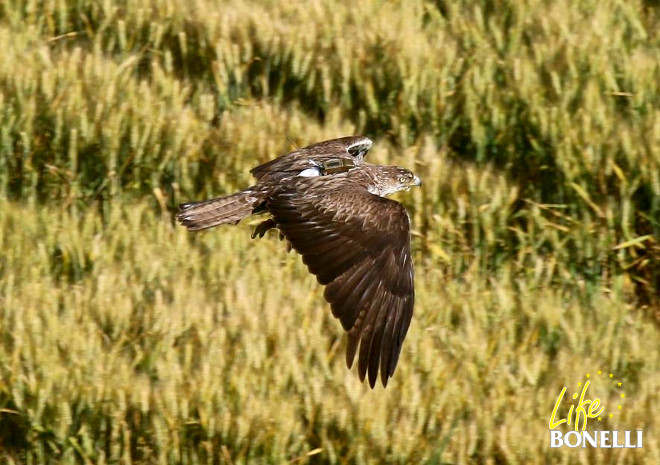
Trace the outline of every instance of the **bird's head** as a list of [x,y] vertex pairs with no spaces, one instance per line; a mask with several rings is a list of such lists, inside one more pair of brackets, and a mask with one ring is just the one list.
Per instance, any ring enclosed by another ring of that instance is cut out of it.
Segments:
[[370,189],[371,193],[384,197],[398,191],[407,190],[414,186],[421,186],[422,181],[409,170],[404,168],[393,166],[385,166],[383,167],[378,167],[378,175],[375,188]]

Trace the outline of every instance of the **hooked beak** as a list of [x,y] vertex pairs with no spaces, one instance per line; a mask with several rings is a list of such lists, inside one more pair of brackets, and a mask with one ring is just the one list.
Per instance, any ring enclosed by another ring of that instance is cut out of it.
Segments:
[[422,185],[422,181],[416,176],[414,176],[412,183],[413,186],[417,186],[418,187]]

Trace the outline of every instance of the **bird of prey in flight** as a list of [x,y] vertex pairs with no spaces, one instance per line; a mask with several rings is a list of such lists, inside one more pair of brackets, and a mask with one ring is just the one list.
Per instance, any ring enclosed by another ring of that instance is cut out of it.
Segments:
[[413,312],[414,298],[413,266],[410,250],[410,219],[403,205],[385,196],[421,184],[420,180],[410,171],[401,167],[373,165],[363,161],[373,142],[366,137],[352,136],[325,141],[290,152],[250,170],[257,183],[239,192],[205,201],[181,204],[177,220],[190,230],[200,230],[224,224],[234,224],[256,213],[267,213],[271,216],[256,227],[252,237],[262,237],[268,229],[277,228],[302,258],[309,270],[325,288],[324,297],[348,334],[346,361],[349,370],[359,349],[358,371],[361,382],[368,375],[370,387],[374,387],[379,372],[384,387],[394,372]]

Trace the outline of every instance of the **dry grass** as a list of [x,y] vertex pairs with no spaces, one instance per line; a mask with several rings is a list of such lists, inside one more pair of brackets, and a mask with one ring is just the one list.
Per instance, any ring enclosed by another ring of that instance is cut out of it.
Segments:
[[[204,463],[284,462],[371,463],[660,463],[658,428],[659,357],[660,217],[660,23],[652,2],[590,1],[332,2],[285,6],[277,2],[152,0],[46,2],[10,0],[0,5],[0,460],[11,463],[73,462]],[[369,158],[412,168],[424,181],[424,189],[398,196],[412,212],[417,280],[416,314],[396,374],[387,389],[369,390],[344,368],[344,339],[315,281],[275,237],[252,243],[247,225],[192,235],[173,225],[171,212],[178,201],[227,192],[250,183],[248,169],[290,148],[285,133],[301,144],[354,133],[370,135],[378,142]],[[644,450],[549,449],[548,419],[560,388],[597,369],[610,370],[626,382],[627,402],[613,429],[645,429]]]
[[[143,203],[111,213],[105,224],[94,211],[81,218],[40,208],[26,212],[16,204],[2,204],[3,296],[2,374],[3,434],[13,433],[16,441],[2,441],[9,456],[104,461],[189,461],[258,459],[281,463],[320,448],[326,461],[469,462],[503,461],[520,463],[566,460],[652,462],[658,455],[657,429],[658,355],[658,329],[627,302],[625,280],[617,277],[611,290],[585,282],[563,288],[548,285],[551,262],[540,261],[535,268],[521,273],[505,265],[488,277],[475,264],[458,279],[419,259],[417,312],[396,376],[388,389],[371,391],[344,368],[342,332],[321,299],[321,291],[297,257],[287,255],[276,238],[251,243],[247,226],[200,234],[191,242],[187,233]],[[646,430],[645,450],[549,451],[547,421],[560,388],[599,368],[613,371],[626,381],[629,402],[615,427]]]

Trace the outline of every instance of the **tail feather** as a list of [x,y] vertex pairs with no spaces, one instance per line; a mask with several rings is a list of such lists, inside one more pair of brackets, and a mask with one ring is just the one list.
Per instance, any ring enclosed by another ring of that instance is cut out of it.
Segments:
[[224,224],[236,224],[242,219],[251,215],[253,211],[260,203],[258,196],[255,196],[251,188],[246,190],[233,194],[199,202],[184,203],[179,206],[179,211],[176,216],[177,220],[188,229],[193,231],[200,230]]

